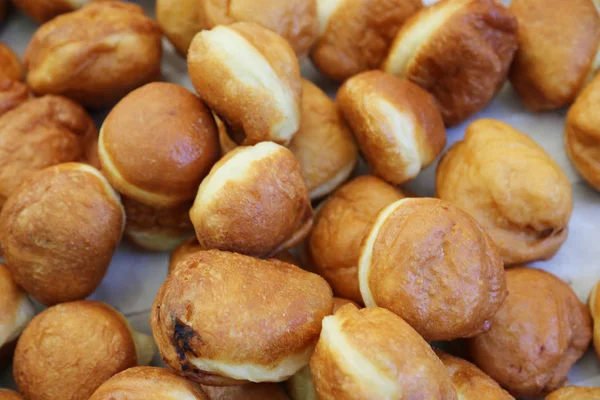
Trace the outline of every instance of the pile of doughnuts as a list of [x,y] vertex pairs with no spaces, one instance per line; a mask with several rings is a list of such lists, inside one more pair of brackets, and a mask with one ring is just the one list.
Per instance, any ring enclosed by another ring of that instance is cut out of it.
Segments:
[[[593,0],[513,0],[509,8],[498,0],[442,0],[426,7],[418,0],[156,0],[156,21],[137,4],[115,0],[12,0],[14,6],[40,24],[21,59],[0,42],[0,257],[0,364],[10,365],[19,393],[0,389],[0,399],[55,400],[109,400],[118,399],[429,400],[545,398],[550,400],[600,398],[600,389],[567,387],[569,370],[593,344],[600,357],[600,300],[595,287],[585,305],[565,281],[528,263],[552,259],[566,241],[574,205],[570,180],[550,155],[526,134],[497,119],[471,119],[488,105],[509,79],[523,105],[533,113],[566,107],[565,152],[589,186],[600,191],[600,91],[600,13]],[[146,251],[171,252],[167,274],[150,308],[152,337],[133,330],[125,316],[108,304],[87,299],[100,285],[123,237]],[[162,35],[186,61],[193,90],[161,80]],[[421,197],[402,186],[437,162],[434,197]],[[300,63],[309,62],[340,87],[334,99],[301,75]],[[469,120],[464,136],[447,149],[447,129]],[[97,126],[89,112],[103,110],[107,117]],[[0,24],[10,9],[0,0]],[[149,366],[158,353],[164,366]]]

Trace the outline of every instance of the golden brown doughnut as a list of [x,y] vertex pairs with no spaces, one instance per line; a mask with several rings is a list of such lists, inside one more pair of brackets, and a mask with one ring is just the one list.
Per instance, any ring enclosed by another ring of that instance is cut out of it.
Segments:
[[468,341],[470,357],[476,365],[516,397],[538,397],[543,396],[562,386],[571,367],[586,351],[592,338],[592,325],[588,310],[568,285],[550,273],[530,268],[520,267],[506,270],[506,278],[509,295],[496,315],[491,330]]
[[335,315],[327,317],[323,320],[323,329],[310,363],[314,383],[320,400],[383,399],[413,399],[420,398],[433,400],[458,399],[449,376],[442,363],[427,343],[405,322],[401,318],[382,308],[371,308],[359,310],[354,306],[346,305],[337,311]]
[[17,55],[5,44],[2,42],[0,42],[0,80],[10,80],[21,81],[23,78],[23,70],[20,62]]
[[29,299],[26,292],[15,283],[8,269],[5,265],[0,263],[0,293],[3,293],[0,297],[0,367],[8,362],[12,355],[12,351],[17,339],[25,327],[33,317],[35,313],[33,304]]
[[437,100],[446,125],[451,126],[459,124],[485,107],[502,87],[506,79],[510,65],[518,46],[517,34],[518,26],[517,20],[503,4],[496,0],[443,0],[431,6],[423,8],[406,22],[397,34],[388,55],[381,68],[387,73],[410,80],[432,93]]
[[[175,268],[175,266],[189,255],[202,250],[209,250],[202,247],[198,242],[196,237],[192,237],[182,242],[177,248],[175,248],[171,253],[169,261],[169,273]],[[277,260],[301,267],[300,262],[288,251],[284,251],[274,254],[272,258]]]
[[238,22],[249,22],[258,24],[280,35],[287,40],[298,56],[303,56],[307,55],[316,38],[318,29],[315,0],[237,0],[233,1],[217,0],[198,0],[190,1],[158,0],[156,8],[158,21],[163,31],[179,52],[185,56],[195,35],[203,29],[210,29],[219,25],[228,25]]
[[132,242],[138,246],[147,250],[160,252],[171,251],[188,239],[194,237],[194,230],[189,215],[189,211],[192,205],[191,203],[187,203],[171,208],[154,208],[126,197],[122,199],[126,217],[125,235]]
[[446,133],[443,121],[435,100],[429,93],[409,81],[395,78],[380,71],[369,71],[350,78],[339,90],[336,101],[341,112],[358,141],[362,153],[374,174],[392,184],[402,184],[416,177],[423,168],[431,164],[444,149],[446,142]]
[[358,160],[358,149],[355,141],[341,117],[334,102],[320,89],[310,81],[303,80],[302,113],[302,123],[300,129],[289,144],[289,148],[299,161],[310,195],[311,200],[319,199],[329,194],[349,178]]
[[444,364],[450,376],[460,400],[477,400],[481,399],[490,400],[514,400],[516,399],[503,389],[492,379],[474,365],[467,361],[436,350],[436,354]]
[[210,385],[232,385],[248,382],[276,382],[285,380],[308,363],[321,328],[321,320],[332,312],[333,307],[331,289],[322,278],[286,263],[272,260],[265,261],[238,254],[214,250],[196,252],[185,259],[170,273],[160,289],[152,310],[151,323],[154,337],[164,362],[180,374],[195,381]]
[[408,18],[422,8],[422,1],[416,0],[317,0],[317,12],[319,23],[319,36],[311,53],[312,60],[318,69],[332,79],[343,81],[361,72],[378,68],[385,57],[397,32]]
[[573,0],[566,2],[559,0],[512,0],[510,9],[518,19],[519,25],[518,33],[519,47],[510,71],[511,83],[524,104],[530,111],[544,111],[557,109],[571,103],[577,95],[595,74],[600,66],[598,55],[600,47],[600,17],[593,0]]
[[94,1],[78,10],[55,18],[41,26],[35,33],[26,51],[24,58],[28,86],[36,95],[49,94],[59,94],[70,98],[87,107],[99,108],[112,105],[135,88],[160,77],[161,47],[161,33],[157,23],[145,15],[141,7],[132,3],[116,1]]
[[30,177],[10,196],[0,214],[0,246],[7,265],[16,282],[42,304],[49,305],[85,298],[93,292],[102,280],[122,235],[125,217],[119,197],[99,171],[90,166],[77,163],[66,163],[44,169]]
[[281,386],[274,383],[251,383],[246,385],[222,387],[208,386],[203,385],[202,387],[207,394],[210,400],[290,400]]
[[199,243],[206,249],[216,248],[261,257],[265,257],[295,246],[307,235],[312,225],[312,210],[306,187],[299,164],[291,152],[284,147],[272,142],[263,142],[249,147],[238,147],[217,162],[200,186],[190,215]]
[[475,217],[492,238],[499,249],[505,264],[510,265],[552,258],[567,238],[569,221],[573,206],[571,185],[566,175],[551,157],[529,137],[503,122],[489,119],[480,119],[467,126],[465,139],[454,144],[442,158],[437,168],[436,191],[439,198],[452,202]]
[[112,109],[101,128],[99,140],[99,153],[104,175],[119,192],[141,203],[158,208],[172,208],[193,199],[202,180],[219,157],[218,137],[214,120],[209,110],[199,98],[183,87],[169,83],[158,82],[148,84],[130,93]]
[[600,77],[596,77],[577,98],[567,114],[565,133],[565,145],[566,151],[572,163],[582,177],[595,189],[600,191],[600,130],[598,126],[600,119],[597,115],[597,109],[600,104]]
[[81,7],[89,2],[91,0],[42,0],[44,1],[36,0],[12,0],[15,6],[20,9],[37,23],[43,23],[61,14],[71,12]]
[[436,341],[472,337],[488,330],[494,316],[507,294],[502,260],[492,240],[470,215],[451,203],[439,199],[407,198],[396,202],[384,208],[373,222],[362,243],[358,265],[358,279],[364,304],[368,307],[383,307],[399,315],[427,340]]
[[64,162],[79,161],[98,166],[97,148],[98,132],[93,120],[81,106],[63,97],[48,95],[40,98],[31,99],[0,116],[0,186],[0,208],[22,182],[39,170]]
[[556,390],[546,397],[546,400],[596,400],[600,398],[600,388],[596,387],[578,387],[573,386],[569,387],[566,387]]
[[93,301],[77,301],[57,305],[47,309],[38,315],[27,325],[18,342],[14,357],[13,372],[15,381],[20,391],[28,400],[88,400],[91,394],[104,382],[116,373],[144,362],[148,363],[156,349],[149,336],[132,331],[126,319],[118,312],[104,303]]
[[202,389],[200,386],[185,379],[165,368],[149,367],[133,367],[115,375],[100,386],[93,394],[89,400],[166,400],[211,400]]
[[280,36],[256,24],[240,22],[203,31],[196,35],[191,45],[188,57],[188,68],[191,80],[196,90],[209,107],[220,117],[230,130],[232,137],[237,144],[251,145],[263,141],[271,141],[287,145],[300,127],[300,115],[302,84],[298,61],[289,44]]
[[600,281],[593,286],[592,290],[588,299],[588,305],[592,319],[593,323],[593,341],[594,349],[600,360],[600,297],[597,297],[597,290],[600,285]]
[[6,389],[1,389],[0,387],[0,400],[23,400],[23,398],[19,393]]
[[370,225],[380,211],[388,205],[405,197],[400,190],[373,176],[367,175],[355,178],[338,189],[330,196],[316,214],[314,225],[305,243],[305,249],[306,263],[309,269],[324,277],[331,286],[335,294],[340,297],[350,299],[362,304],[362,299],[359,287],[357,269],[361,243]]

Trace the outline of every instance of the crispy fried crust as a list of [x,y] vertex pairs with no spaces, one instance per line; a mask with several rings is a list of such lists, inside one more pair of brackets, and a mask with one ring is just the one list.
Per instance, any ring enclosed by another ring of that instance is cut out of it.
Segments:
[[480,119],[467,126],[465,138],[452,146],[439,163],[436,178],[436,191],[439,198],[452,202],[475,217],[480,225],[486,230],[500,250],[504,263],[510,265],[551,258],[566,240],[573,206],[571,185],[566,175],[551,157],[529,137],[503,122],[489,119]]
[[251,383],[246,385],[223,387],[207,386],[203,385],[202,387],[207,394],[210,400],[289,400],[289,399],[281,385],[273,383],[261,383],[257,384]]
[[509,295],[495,317],[491,330],[470,340],[468,344],[470,355],[476,365],[516,397],[541,397],[562,386],[566,382],[568,372],[572,366],[586,351],[592,338],[592,322],[587,308],[568,285],[550,273],[530,268],[520,267],[507,270],[506,276]]
[[122,235],[125,219],[124,212],[118,195],[95,168],[80,163],[66,163],[44,169],[30,177],[10,196],[0,214],[0,242],[3,256],[16,282],[37,300],[46,305],[82,299],[91,294],[102,280]]
[[16,348],[13,369],[14,378],[20,392],[30,399],[49,400],[57,399],[86,400],[104,382],[116,373],[135,366],[137,362],[135,344],[129,326],[123,317],[115,310],[103,303],[92,301],[80,301],[57,305],[46,310],[33,319],[23,333]]
[[265,261],[238,254],[214,250],[196,252],[177,265],[160,289],[152,310],[151,321],[154,338],[165,363],[182,375],[195,381],[216,386],[238,384],[246,382],[283,381],[307,364],[321,329],[321,320],[332,312],[333,304],[331,290],[325,281],[320,277],[283,262]]
[[557,109],[571,103],[598,68],[595,58],[600,47],[600,17],[592,0],[573,0],[566,2],[559,0],[515,0],[511,2],[510,9],[519,20],[519,48],[510,71],[510,81],[526,107],[532,111],[544,111]]
[[392,184],[401,184],[416,177],[419,172],[434,161],[444,148],[446,141],[446,132],[442,118],[434,98],[423,89],[409,81],[391,76],[380,71],[370,71],[352,77],[339,90],[336,101],[341,112],[358,141],[362,153],[374,174]]
[[456,125],[483,109],[503,86],[511,63],[518,46],[517,34],[518,28],[517,20],[503,4],[496,0],[444,0],[423,9],[408,20],[398,33],[387,57],[382,66],[383,70],[394,75],[403,77],[419,85],[431,93],[438,101],[446,125],[451,126]]
[[422,398],[439,400],[456,399],[456,393],[446,369],[430,347],[410,326],[399,317],[382,308],[370,308],[359,310],[354,306],[346,305],[337,311],[335,315],[324,318],[321,336],[310,363],[313,378],[319,398],[323,400],[349,400],[371,398],[405,399]]
[[36,95],[49,94],[59,94],[70,98],[87,107],[98,108],[112,105],[135,88],[160,77],[161,45],[161,33],[157,23],[145,15],[141,7],[131,3],[112,1],[95,1],[74,12],[59,16],[41,26],[35,33],[26,51],[24,59],[28,86]]
[[600,396],[600,388],[594,387],[576,387],[572,386],[559,389],[553,392],[548,396],[547,395],[546,400],[597,400]]

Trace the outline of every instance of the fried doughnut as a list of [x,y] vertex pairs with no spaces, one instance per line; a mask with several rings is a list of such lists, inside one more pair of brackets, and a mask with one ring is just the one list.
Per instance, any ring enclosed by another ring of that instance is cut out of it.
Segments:
[[573,386],[569,387],[566,387],[556,390],[546,397],[546,400],[597,400],[600,396],[600,388],[594,387],[578,387]]
[[[23,70],[20,62],[16,54],[7,46],[0,41],[0,116],[11,109],[23,102],[28,98],[29,93],[26,85],[22,83],[23,75]],[[0,14],[3,12],[0,9]],[[0,21],[2,19],[0,15]]]
[[227,126],[234,141],[239,144],[250,145],[263,141],[271,141],[287,145],[300,127],[302,83],[298,61],[289,44],[279,35],[256,24],[241,22],[226,26],[217,26],[210,30],[202,31],[195,36],[188,55],[188,69],[192,83],[199,95]]
[[433,5],[422,9],[407,21],[399,31],[381,68],[387,73],[410,80],[433,94],[439,105],[446,125],[451,126],[459,124],[485,107],[502,87],[506,79],[511,62],[518,47],[518,23],[514,15],[498,0],[443,0]]
[[202,180],[219,157],[218,138],[215,122],[209,110],[199,98],[183,87],[169,83],[158,82],[148,84],[130,93],[112,109],[101,128],[99,142],[99,154],[104,174],[117,191],[141,203],[156,208],[172,208],[193,200]]
[[273,260],[265,261],[243,255],[215,250],[197,252],[187,257],[170,273],[160,289],[152,310],[151,321],[153,334],[164,362],[180,374],[192,380],[213,386],[241,384],[247,382],[275,382],[284,381],[308,363],[319,334],[323,317],[330,314],[333,306],[331,290],[323,278],[286,263]]
[[567,374],[571,367],[586,351],[592,338],[592,323],[588,310],[568,285],[550,273],[530,268],[519,267],[506,270],[506,276],[509,295],[496,315],[490,330],[468,341],[470,357],[477,366],[516,397],[541,397],[561,387],[567,379]]
[[566,2],[559,0],[512,0],[510,9],[518,19],[519,48],[511,68],[509,77],[515,90],[526,107],[532,111],[543,111],[554,110],[570,104],[595,74],[600,66],[600,17],[593,0],[573,0]]
[[70,98],[87,107],[96,108],[111,106],[135,88],[160,77],[161,47],[161,33],[157,23],[146,15],[141,7],[132,3],[117,1],[93,1],[79,10],[57,17],[41,26],[35,33],[29,44],[24,57],[28,86],[36,95],[51,94],[59,94]]
[[336,101],[342,114],[358,141],[362,153],[374,174],[392,184],[402,184],[416,177],[423,168],[431,164],[444,149],[446,142],[446,133],[442,117],[434,99],[429,93],[409,81],[395,78],[380,71],[369,71],[350,78],[339,90]]
[[409,198],[395,202],[382,210],[372,224],[362,243],[358,265],[358,279],[364,304],[368,307],[383,307],[399,315],[427,340],[450,340],[478,335],[490,329],[493,317],[507,295],[503,264],[499,254],[491,239],[470,215],[448,202],[439,199]]
[[7,265],[16,282],[37,300],[45,305],[83,299],[91,294],[102,281],[123,232],[125,217],[119,196],[97,169],[90,166],[77,163],[64,163],[43,170],[30,177],[9,197],[0,214],[0,246]]
[[354,305],[346,305],[337,311],[335,315],[327,317],[323,320],[322,332],[310,362],[311,371],[319,399],[323,400],[380,399],[404,399],[423,398],[435,400],[457,399],[456,393],[446,369],[430,347],[410,326],[399,317],[382,308],[371,308],[359,310]]
[[200,186],[190,215],[200,245],[206,249],[215,248],[260,257],[266,257],[294,246],[306,236],[312,225],[312,210],[306,186],[298,162],[290,151],[284,147],[271,142],[263,142],[254,146],[237,148],[218,161]]
[[488,119],[481,119],[472,123],[467,127],[464,139],[453,145],[442,158],[437,168],[436,191],[439,198],[452,202],[475,217],[492,238],[499,249],[505,265],[513,265],[538,260],[551,259],[567,238],[569,222],[573,207],[571,184],[565,174],[552,158],[530,138],[504,122]]
[[211,386],[207,386],[203,385],[202,387],[207,394],[210,400],[290,400],[281,386],[274,383],[251,383],[246,385],[236,386],[219,387]]
[[28,400],[87,400],[98,387],[113,375],[128,368],[149,363],[156,349],[150,337],[133,331],[124,317],[118,312],[104,303],[93,301],[79,301],[56,305],[47,309],[33,319],[27,326],[19,339],[15,353],[13,369],[14,378],[19,390]]

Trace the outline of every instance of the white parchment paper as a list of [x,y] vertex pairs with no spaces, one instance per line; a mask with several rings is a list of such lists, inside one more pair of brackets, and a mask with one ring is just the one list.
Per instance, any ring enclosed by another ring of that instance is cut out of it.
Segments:
[[[567,174],[573,186],[575,206],[569,229],[569,237],[557,255],[551,261],[534,263],[533,267],[544,269],[558,276],[570,284],[582,301],[586,301],[592,287],[600,278],[600,193],[591,190],[577,174],[570,164],[564,149],[563,134],[565,110],[551,113],[531,114],[524,109],[508,83],[488,108],[475,117],[495,118],[507,122],[530,136],[552,156]],[[106,278],[91,298],[109,303],[127,316],[135,329],[150,334],[148,313],[158,289],[167,274],[168,254],[146,253],[124,242],[120,247],[112,262]],[[0,41],[6,43],[22,56],[37,25],[22,14],[15,12],[0,27]],[[170,44],[164,40],[163,80],[180,84],[193,91],[187,73],[186,61],[174,52]],[[600,363],[592,350],[570,371],[571,384],[600,386]],[[416,180],[407,185],[420,196],[433,196],[434,190],[435,164],[421,173]],[[304,62],[302,70],[305,77],[315,82],[333,96],[337,87],[318,73],[308,62]],[[448,147],[463,137],[467,122],[448,131]],[[0,376],[0,387],[14,387],[9,369]],[[136,2],[145,6],[149,14],[153,14],[153,0],[143,0]],[[99,127],[106,113],[95,113],[95,117]],[[436,0],[424,0],[429,4]],[[159,357],[155,357],[155,362],[159,364]]]

